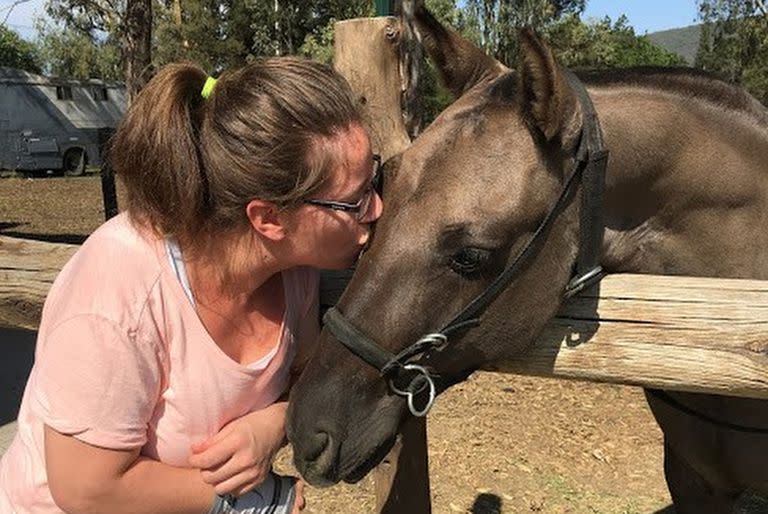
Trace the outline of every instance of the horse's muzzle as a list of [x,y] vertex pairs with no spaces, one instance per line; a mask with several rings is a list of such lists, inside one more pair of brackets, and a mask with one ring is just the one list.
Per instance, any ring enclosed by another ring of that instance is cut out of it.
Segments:
[[337,440],[328,433],[323,431],[318,431],[310,436],[294,441],[293,445],[294,451],[294,463],[304,479],[313,486],[324,487],[334,485],[340,481],[338,464],[339,454],[339,448]]

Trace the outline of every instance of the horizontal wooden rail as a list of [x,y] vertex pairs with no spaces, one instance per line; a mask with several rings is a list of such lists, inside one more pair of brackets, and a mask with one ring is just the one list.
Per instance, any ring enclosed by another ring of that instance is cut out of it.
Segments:
[[599,284],[599,292],[586,293],[567,302],[558,315],[546,328],[536,345],[519,358],[486,368],[494,371],[625,384],[694,392],[703,392],[757,398],[768,398],[768,281],[617,274],[608,276]]
[[[517,359],[487,367],[487,370],[533,375],[587,380],[768,399],[768,281],[618,274],[606,277],[599,285],[599,289],[570,300],[546,329],[537,343]],[[0,325],[36,329],[44,298],[57,272],[74,252],[77,246],[0,237]]]
[[43,302],[54,279],[65,263],[77,249],[77,245],[58,244],[0,236],[0,326],[5,326],[35,330],[39,324]]

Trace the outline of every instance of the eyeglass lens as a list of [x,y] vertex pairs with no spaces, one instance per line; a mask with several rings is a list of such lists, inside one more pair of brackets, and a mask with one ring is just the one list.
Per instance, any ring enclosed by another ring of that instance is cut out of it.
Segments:
[[381,194],[381,159],[379,155],[374,155],[373,157],[374,163],[373,174],[371,182],[360,202],[359,209],[357,213],[357,219],[360,220],[364,219],[370,208],[374,194]]

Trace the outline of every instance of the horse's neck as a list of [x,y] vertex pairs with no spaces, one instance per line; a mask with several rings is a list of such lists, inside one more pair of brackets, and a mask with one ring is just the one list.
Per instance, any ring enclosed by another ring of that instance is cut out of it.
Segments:
[[766,210],[766,176],[768,169],[768,130],[747,113],[729,112],[700,100],[690,101],[674,95],[640,90],[597,89],[592,92],[610,153],[606,188],[606,227],[604,266],[610,271],[761,278],[768,278],[768,214]]

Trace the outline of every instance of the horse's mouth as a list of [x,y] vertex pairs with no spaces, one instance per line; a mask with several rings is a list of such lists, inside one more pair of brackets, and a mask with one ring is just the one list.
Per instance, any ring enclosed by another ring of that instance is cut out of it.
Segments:
[[381,445],[374,450],[366,460],[352,468],[352,470],[341,474],[344,482],[351,484],[355,483],[361,480],[374,468],[381,462],[393,446],[396,440],[396,436],[392,436],[384,441]]

